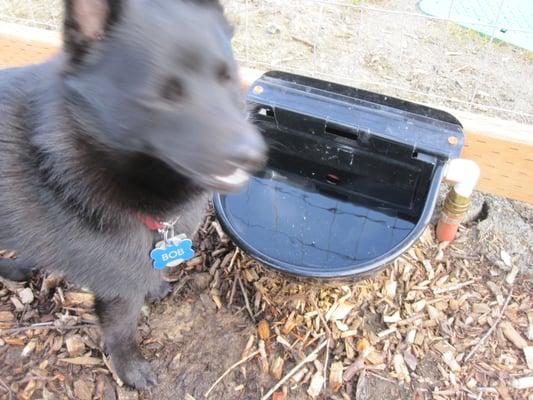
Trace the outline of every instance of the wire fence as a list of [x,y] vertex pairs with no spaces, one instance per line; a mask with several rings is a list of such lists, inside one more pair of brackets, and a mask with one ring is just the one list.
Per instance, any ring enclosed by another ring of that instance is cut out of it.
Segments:
[[[533,120],[533,50],[533,1],[529,0],[230,0],[223,0],[229,18],[236,28],[234,46],[238,60],[244,65],[264,70],[276,69],[312,76],[436,106],[447,107],[511,119],[531,124]],[[0,21],[14,22],[46,29],[59,29],[62,11],[60,0],[0,0]],[[437,10],[432,15],[423,7]],[[509,44],[505,37],[514,39]]]

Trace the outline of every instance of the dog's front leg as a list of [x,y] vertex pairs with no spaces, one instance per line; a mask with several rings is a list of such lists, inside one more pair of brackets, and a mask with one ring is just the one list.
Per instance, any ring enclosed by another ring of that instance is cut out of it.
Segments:
[[97,298],[95,308],[103,330],[105,348],[111,358],[114,368],[121,379],[127,384],[138,389],[145,389],[157,383],[155,375],[152,370],[150,365],[141,355],[135,339],[137,329],[138,317],[145,298],[145,293],[135,294],[130,297],[118,297],[111,299]]
[[147,293],[147,300],[150,301],[157,301],[162,300],[169,295],[171,291],[171,287],[170,283],[166,282],[167,281],[162,280],[157,288],[157,289],[152,290]]

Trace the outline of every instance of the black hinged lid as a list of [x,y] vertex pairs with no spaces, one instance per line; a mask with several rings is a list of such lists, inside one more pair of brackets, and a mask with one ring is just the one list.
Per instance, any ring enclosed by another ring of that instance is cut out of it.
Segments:
[[243,191],[228,195],[215,195],[214,202],[217,213],[227,232],[242,248],[267,265],[294,274],[316,277],[334,277],[356,275],[370,271],[390,261],[408,248],[422,233],[433,212],[446,161],[460,155],[464,139],[461,124],[448,113],[394,98],[318,80],[280,72],[269,72],[253,84],[248,95],[251,117],[265,137],[270,148],[269,163],[266,169],[254,177]]

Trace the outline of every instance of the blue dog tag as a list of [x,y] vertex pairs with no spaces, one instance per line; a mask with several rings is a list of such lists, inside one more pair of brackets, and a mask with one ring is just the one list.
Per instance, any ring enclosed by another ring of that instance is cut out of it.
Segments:
[[168,266],[169,267],[178,265],[193,258],[194,256],[194,252],[192,248],[192,241],[189,239],[182,239],[180,236],[166,241],[159,242],[156,246],[156,248],[151,251],[150,256],[153,261],[153,267],[156,269],[161,270]]

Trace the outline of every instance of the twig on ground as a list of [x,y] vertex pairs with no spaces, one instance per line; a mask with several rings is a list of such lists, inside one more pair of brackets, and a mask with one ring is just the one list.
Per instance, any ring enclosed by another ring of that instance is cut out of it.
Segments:
[[239,252],[239,248],[237,247],[231,259],[228,267],[228,271],[232,271],[231,270],[235,262],[237,256]]
[[63,331],[74,330],[84,328],[88,328],[97,327],[97,324],[91,323],[80,324],[78,325],[60,327],[55,325],[53,321],[48,323],[39,323],[22,327],[13,328],[0,330],[0,335],[17,333],[29,330],[50,330],[55,329]]
[[207,398],[211,392],[223,379],[226,376],[234,369],[246,362],[260,353],[260,352],[261,351],[257,350],[245,357],[228,368],[214,383],[207,391],[204,395],[205,398]]
[[318,353],[328,344],[328,340],[325,340],[314,350],[292,369],[275,385],[260,399],[263,400],[267,400],[274,394],[277,389],[281,386],[293,375],[307,363],[313,361]]
[[464,282],[446,287],[438,288],[437,288],[433,290],[434,294],[440,294],[461,289],[476,282],[474,281],[476,280],[471,280]]
[[316,45],[308,40],[304,39],[305,38],[298,37],[294,35],[291,35],[291,38],[296,41],[301,43],[309,47],[314,50]]
[[226,240],[227,238],[227,237],[221,226],[218,222],[218,221],[215,220],[211,222],[211,226],[213,226],[217,233],[219,238],[222,242]]
[[388,382],[392,384],[397,385],[398,382],[391,379],[385,377],[376,373],[372,372],[368,370],[366,370],[366,373],[375,377],[378,379]]
[[330,337],[329,339],[329,336],[327,340],[326,351],[326,356],[323,371],[324,382],[323,385],[325,391],[327,387],[327,371],[329,359]]
[[229,299],[227,304],[231,306],[233,303],[234,297],[236,290],[237,280],[239,276],[239,271],[236,271],[232,286]]
[[255,318],[251,309],[247,293],[240,277],[237,278],[237,279],[242,292],[244,297],[245,303],[246,308],[253,322],[254,321],[255,323]]
[[489,329],[481,338],[474,347],[468,354],[464,359],[465,364],[471,358],[482,345],[487,338],[491,335],[494,330],[498,325],[506,310],[512,296],[513,292],[513,288],[512,286],[506,299],[496,320]]

